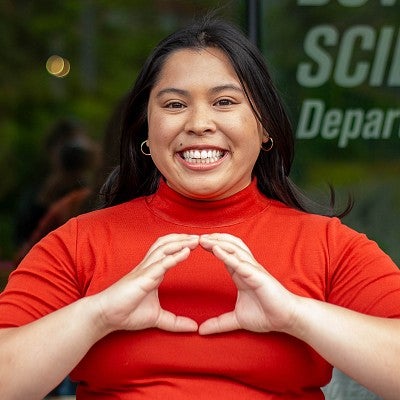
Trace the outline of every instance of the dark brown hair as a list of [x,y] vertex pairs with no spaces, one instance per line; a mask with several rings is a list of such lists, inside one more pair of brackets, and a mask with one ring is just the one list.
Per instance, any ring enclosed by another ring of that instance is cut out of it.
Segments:
[[[294,141],[292,128],[284,106],[272,81],[262,54],[246,37],[239,29],[228,23],[214,18],[206,18],[177,31],[160,42],[146,61],[127,100],[127,106],[122,121],[120,165],[110,176],[103,188],[105,199],[104,206],[114,205],[140,196],[152,194],[157,188],[161,176],[150,157],[143,156],[140,150],[140,144],[147,139],[148,128],[147,119],[147,107],[150,94],[168,57],[174,52],[184,49],[203,49],[209,47],[218,48],[226,54],[236,72],[246,94],[257,111],[256,114],[265,130],[273,138],[274,144],[272,151],[268,152],[261,151],[253,169],[260,191],[268,197],[278,200],[294,208],[309,212],[315,212],[315,203],[307,199],[288,177],[294,157]],[[334,215],[333,204],[321,213]],[[346,210],[337,216],[344,216],[352,207],[349,203]]]

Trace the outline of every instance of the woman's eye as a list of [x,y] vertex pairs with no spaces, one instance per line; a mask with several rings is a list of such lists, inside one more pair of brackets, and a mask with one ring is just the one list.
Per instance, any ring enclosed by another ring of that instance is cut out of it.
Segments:
[[228,106],[233,104],[233,101],[229,99],[221,99],[216,102],[216,105],[221,106]]
[[183,108],[183,104],[179,102],[169,102],[171,103],[167,103],[165,107],[168,108],[178,109]]

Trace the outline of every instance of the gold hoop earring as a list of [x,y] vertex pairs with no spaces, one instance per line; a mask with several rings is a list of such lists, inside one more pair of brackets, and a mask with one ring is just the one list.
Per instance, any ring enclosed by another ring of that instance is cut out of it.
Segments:
[[270,142],[270,144],[268,148],[263,147],[263,143],[261,146],[261,150],[265,152],[269,152],[273,147],[274,146],[274,142],[272,138],[268,136],[268,139],[266,143]]
[[140,146],[141,153],[144,155],[149,156],[151,155],[151,152],[147,153],[143,150],[143,146],[146,145],[148,148],[147,140],[146,140],[142,142]]

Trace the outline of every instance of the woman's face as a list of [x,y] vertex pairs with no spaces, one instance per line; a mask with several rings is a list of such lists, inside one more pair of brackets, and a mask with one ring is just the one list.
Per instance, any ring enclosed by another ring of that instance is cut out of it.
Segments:
[[263,130],[255,115],[232,66],[223,52],[212,47],[200,51],[188,49],[176,51],[170,55],[160,73],[159,78],[150,94],[148,109],[148,141],[153,161],[171,188],[185,196],[198,199],[215,200],[227,197],[245,188],[251,181],[253,167],[257,159],[263,139]]

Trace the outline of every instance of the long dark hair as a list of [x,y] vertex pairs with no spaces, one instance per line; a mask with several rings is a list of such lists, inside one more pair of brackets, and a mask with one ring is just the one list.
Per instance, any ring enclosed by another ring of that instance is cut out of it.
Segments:
[[[290,179],[289,175],[294,156],[294,139],[291,125],[283,104],[272,81],[262,54],[237,28],[226,22],[213,18],[204,18],[172,34],[160,42],[146,61],[127,99],[127,103],[122,122],[120,159],[120,166],[111,174],[102,190],[105,199],[104,206],[111,206],[140,196],[152,194],[156,191],[161,176],[150,157],[143,155],[140,150],[140,144],[147,139],[148,128],[147,119],[147,107],[150,94],[168,57],[175,51],[185,49],[203,49],[209,47],[217,48],[225,53],[229,59],[257,116],[265,130],[273,138],[274,146],[270,152],[261,151],[253,169],[260,191],[268,197],[282,202],[297,209],[309,212],[315,212],[315,204],[306,198]],[[329,209],[325,214],[334,215],[333,203]],[[351,209],[349,203],[346,210],[337,216],[343,216]]]

